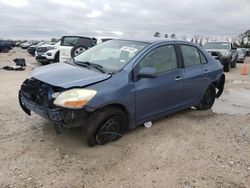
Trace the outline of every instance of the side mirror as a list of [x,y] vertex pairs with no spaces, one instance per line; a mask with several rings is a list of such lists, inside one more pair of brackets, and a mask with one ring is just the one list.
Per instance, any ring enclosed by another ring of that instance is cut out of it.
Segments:
[[157,77],[157,72],[155,68],[151,67],[145,67],[143,68],[139,71],[137,75],[139,79],[140,78],[153,78]]

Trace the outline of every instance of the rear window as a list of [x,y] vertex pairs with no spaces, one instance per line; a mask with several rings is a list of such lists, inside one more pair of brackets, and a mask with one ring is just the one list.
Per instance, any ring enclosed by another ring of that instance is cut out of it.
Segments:
[[77,43],[79,39],[79,37],[63,37],[61,41],[61,46],[75,46]]

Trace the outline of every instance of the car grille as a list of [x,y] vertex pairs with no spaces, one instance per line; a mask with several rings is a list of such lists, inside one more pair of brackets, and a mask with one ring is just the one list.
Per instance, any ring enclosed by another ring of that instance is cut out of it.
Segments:
[[61,88],[50,86],[50,85],[33,78],[32,78],[25,80],[21,87],[21,91],[24,96],[37,104],[37,105],[42,106],[53,106],[53,100],[52,95],[54,92],[58,92],[62,90]]

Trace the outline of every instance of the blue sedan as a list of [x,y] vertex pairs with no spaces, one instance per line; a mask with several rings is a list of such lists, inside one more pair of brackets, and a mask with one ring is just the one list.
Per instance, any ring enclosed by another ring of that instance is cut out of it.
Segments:
[[31,111],[54,122],[55,128],[58,133],[61,133],[63,129],[67,129],[73,127],[82,127],[86,136],[88,145],[93,146],[97,144],[104,144],[116,140],[122,136],[126,130],[136,128],[144,123],[162,118],[168,115],[191,107],[195,107],[200,110],[206,110],[211,108],[216,98],[222,94],[225,82],[225,78],[222,65],[199,46],[189,42],[173,40],[153,41],[120,40],[116,39],[101,44],[91,48],[72,59],[65,62],[50,65],[38,68],[32,72],[31,77],[24,81],[19,92],[19,102],[22,109],[29,115],[31,115]]

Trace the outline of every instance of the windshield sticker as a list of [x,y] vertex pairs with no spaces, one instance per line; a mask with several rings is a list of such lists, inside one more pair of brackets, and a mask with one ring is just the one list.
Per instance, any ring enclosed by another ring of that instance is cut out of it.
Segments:
[[135,53],[138,49],[126,46],[124,46],[119,50],[126,51],[131,53]]

